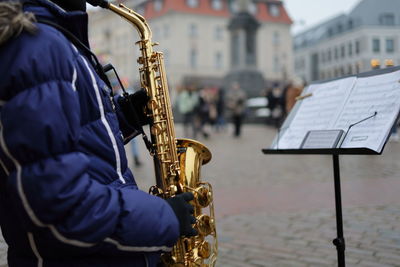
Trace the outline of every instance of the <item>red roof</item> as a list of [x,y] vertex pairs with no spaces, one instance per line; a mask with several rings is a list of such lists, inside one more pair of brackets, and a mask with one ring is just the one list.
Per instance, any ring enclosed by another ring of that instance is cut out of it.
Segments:
[[[174,12],[190,14],[224,17],[228,18],[232,15],[229,9],[228,5],[228,1],[222,1],[223,7],[219,10],[214,9],[211,5],[211,0],[199,0],[199,5],[196,7],[191,7],[187,5],[186,0],[162,0],[162,8],[158,11],[156,10],[154,5],[155,1],[147,1],[143,3],[144,7],[144,17],[149,20],[155,18],[160,17],[170,12]],[[256,2],[257,6],[257,14],[255,14],[256,18],[261,22],[271,22],[287,24],[291,24],[292,22],[285,9],[281,1],[277,0],[270,0],[266,2]],[[279,9],[279,16],[274,17],[269,13],[268,6],[272,4],[277,5]]]

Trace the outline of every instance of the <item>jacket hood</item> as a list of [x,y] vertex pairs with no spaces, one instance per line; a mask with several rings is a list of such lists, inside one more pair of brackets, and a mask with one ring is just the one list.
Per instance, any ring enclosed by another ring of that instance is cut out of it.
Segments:
[[77,37],[78,39],[88,47],[89,47],[88,36],[88,16],[86,12],[82,11],[67,11],[62,8],[56,4],[48,0],[24,0],[24,11],[34,13],[37,19],[43,19],[54,22],[67,30]]
[[21,32],[25,30],[28,32],[33,34],[36,30],[35,21],[35,17],[33,13],[27,12],[23,12],[22,8],[22,4],[18,2],[0,2],[0,46],[11,38],[18,36]]
[[8,1],[6,2],[0,1],[0,45],[1,45],[10,39],[16,37],[24,31],[24,30],[32,34],[35,33],[37,26],[35,25],[36,19],[44,19],[56,23],[69,31],[77,37],[82,42],[89,47],[87,28],[88,20],[87,13],[82,11],[72,11],[68,12],[49,0],[22,0],[18,1]]

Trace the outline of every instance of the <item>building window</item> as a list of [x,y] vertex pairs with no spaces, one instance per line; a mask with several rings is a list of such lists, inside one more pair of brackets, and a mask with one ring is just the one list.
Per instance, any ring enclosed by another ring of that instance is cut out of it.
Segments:
[[394,39],[386,39],[386,52],[389,53],[393,53],[394,51]]
[[198,7],[199,3],[199,0],[186,0],[186,2],[188,6],[193,8]]
[[383,14],[379,17],[379,21],[381,25],[391,26],[395,25],[395,15],[393,14]]
[[277,17],[280,16],[280,10],[278,5],[274,4],[269,4],[269,12],[273,17]]
[[348,22],[348,29],[353,29],[354,23],[352,19],[351,18]]
[[333,30],[334,29],[330,28],[328,30],[328,36],[331,37],[332,37],[334,33],[333,34]]
[[327,58],[327,59],[329,63],[332,59],[332,50],[330,49],[329,48]]
[[276,73],[280,71],[280,60],[278,56],[275,56],[274,58],[274,62],[273,69],[275,73],[276,71]]
[[238,2],[237,0],[229,0],[229,8],[232,13],[237,13],[239,9]]
[[189,37],[193,38],[198,36],[198,29],[196,24],[192,23],[190,24],[189,25]]
[[341,58],[344,58],[345,56],[345,45],[342,45],[341,48]]
[[336,61],[339,57],[339,51],[338,47],[335,47],[334,52],[334,57]]
[[231,53],[232,65],[235,66],[237,66],[239,63],[239,56],[240,52],[239,48],[240,48],[239,40],[239,36],[237,32],[234,32],[231,36],[231,46],[232,44]]
[[250,1],[248,8],[248,9],[251,14],[256,15],[257,13],[257,6],[255,2],[254,1]]
[[197,63],[198,58],[198,54],[196,49],[191,49],[190,54],[190,58],[189,56],[190,61],[189,63],[191,68],[194,69],[198,68],[197,67],[198,61]]
[[222,69],[223,65],[222,57],[222,53],[220,52],[216,52],[215,57],[215,68],[219,70],[220,69]]
[[160,11],[163,7],[163,0],[155,0],[154,3],[154,7],[155,11]]
[[358,54],[361,52],[360,45],[360,41],[356,41],[355,44],[355,53]]
[[223,27],[220,26],[216,26],[215,28],[214,35],[214,39],[217,40],[222,40],[223,38],[223,31],[224,31]]
[[354,44],[350,43],[348,45],[348,55],[351,56],[352,56],[353,52],[353,45]]
[[278,31],[274,31],[273,34],[273,38],[272,38],[274,46],[275,45],[279,45],[280,43],[280,33]]
[[214,10],[221,10],[223,8],[223,4],[222,0],[211,0],[211,5]]
[[343,27],[342,24],[338,24],[337,27],[337,32],[340,33],[343,31]]
[[373,52],[377,53],[380,52],[380,40],[375,38],[375,39],[372,40],[372,48]]

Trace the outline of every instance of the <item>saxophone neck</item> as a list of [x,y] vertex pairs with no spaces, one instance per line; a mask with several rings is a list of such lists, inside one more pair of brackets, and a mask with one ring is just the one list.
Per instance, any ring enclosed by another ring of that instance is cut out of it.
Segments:
[[142,40],[151,40],[152,34],[149,26],[144,17],[138,13],[122,4],[117,5],[110,3],[106,1],[103,1],[103,5],[100,5],[104,8],[108,9],[117,14],[128,21],[129,22],[136,28],[140,36],[141,41]]

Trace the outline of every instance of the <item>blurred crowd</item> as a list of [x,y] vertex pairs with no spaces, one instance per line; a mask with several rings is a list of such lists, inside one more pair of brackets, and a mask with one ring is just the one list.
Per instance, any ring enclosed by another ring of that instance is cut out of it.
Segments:
[[[242,133],[242,126],[245,119],[251,121],[249,109],[246,103],[248,99],[246,93],[237,82],[233,82],[228,88],[213,86],[206,86],[200,87],[193,85],[180,86],[177,89],[178,94],[175,102],[175,106],[180,116],[183,123],[185,136],[196,139],[199,135],[207,139],[214,130],[216,132],[225,130],[228,122],[233,125],[232,137],[240,137]],[[288,114],[295,104],[296,97],[300,96],[304,87],[304,83],[301,79],[295,78],[285,84],[279,83],[275,83],[270,87],[261,92],[259,97],[266,99],[266,106],[257,108],[266,108],[269,110],[268,115],[264,120],[266,124],[279,128]]]
[[226,130],[226,124],[230,119],[234,125],[234,129],[233,136],[238,138],[241,134],[241,127],[243,120],[246,107],[246,101],[247,97],[245,93],[240,87],[238,83],[233,83],[231,87],[227,90],[222,87],[211,86],[199,87],[192,85],[178,87],[178,96],[176,100],[176,106],[182,118],[184,129],[184,136],[196,139],[198,135],[208,138],[212,131],[218,132]]

